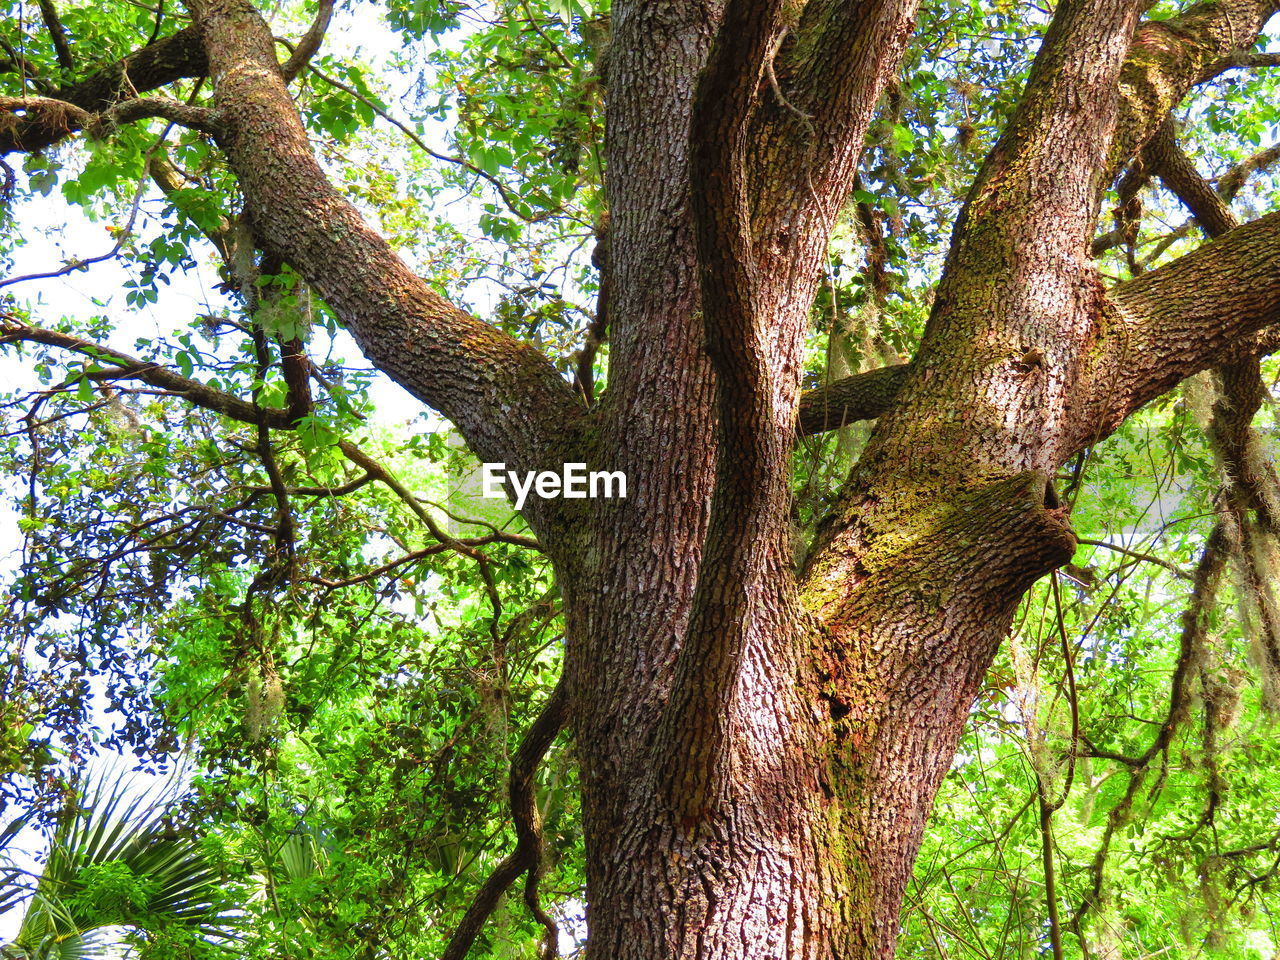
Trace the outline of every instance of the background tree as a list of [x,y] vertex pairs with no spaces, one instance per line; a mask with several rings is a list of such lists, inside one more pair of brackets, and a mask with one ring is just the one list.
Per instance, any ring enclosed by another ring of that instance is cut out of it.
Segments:
[[[313,664],[307,634],[360,643],[351,605],[439,554],[469,560],[489,680],[471,685],[509,718],[514,644],[556,618],[564,625],[563,677],[510,759],[516,844],[460,919],[445,956],[463,957],[503,890],[522,874],[545,954],[555,951],[554,923],[537,898],[545,846],[533,770],[567,722],[576,755],[591,954],[598,957],[892,957],[927,813],[1026,591],[1076,554],[1073,509],[1094,477],[1090,451],[1141,408],[1201,371],[1214,370],[1198,490],[1221,483],[1195,572],[1184,555],[1155,564],[1192,582],[1163,716],[1103,707],[1104,668],[1145,654],[1085,571],[1073,599],[1052,579],[1037,627],[1019,626],[1006,675],[1024,730],[1044,913],[1011,884],[999,949],[1111,949],[1117,924],[1107,858],[1141,802],[1155,819],[1196,699],[1205,719],[1194,780],[1210,799],[1167,843],[1197,857],[1213,944],[1247,933],[1222,908],[1268,888],[1276,839],[1238,810],[1239,845],[1222,845],[1222,741],[1242,679],[1220,647],[1212,612],[1229,578],[1263,681],[1250,716],[1270,703],[1280,648],[1273,586],[1275,475],[1251,420],[1267,395],[1260,367],[1280,298],[1275,213],[1238,224],[1227,203],[1274,155],[1230,156],[1275,121],[1266,106],[1209,96],[1224,74],[1273,64],[1259,46],[1273,5],[1243,0],[1149,9],[1133,0],[1069,0],[1050,11],[918,6],[908,0],[628,4],[607,8],[391,4],[390,23],[411,38],[469,23],[466,42],[431,56],[418,111],[456,120],[449,154],[429,147],[424,126],[395,119],[359,66],[315,60],[334,10],[322,2],[298,41],[276,43],[260,12],[244,0],[194,0],[183,14],[127,5],[99,15],[42,3],[40,23],[8,23],[3,149],[26,154],[27,189],[99,208],[128,181],[113,251],[137,263],[128,302],[144,310],[199,241],[215,250],[236,308],[136,358],[110,342],[110,321],[38,323],[39,304],[10,305],[0,334],[47,372],[50,387],[29,397],[12,452],[27,465],[28,555],[12,601],[14,631],[55,630],[40,652],[89,672],[86,639],[51,616],[72,607],[107,651],[117,705],[146,692],[181,729],[207,701],[183,702],[201,658],[137,685],[120,655],[132,611],[149,610],[148,655],[161,664],[198,630],[166,631],[160,611],[192,605],[222,681],[244,687],[245,716],[217,731],[193,731],[213,768],[278,771],[280,723],[299,728],[359,656]],[[367,448],[359,393],[310,357],[342,327],[371,362],[452,423],[478,459],[534,471],[576,460],[629,475],[626,501],[530,500],[523,513],[531,533],[447,521]],[[1091,865],[1062,878],[1075,906],[1063,911],[1052,828],[1088,762],[1125,787],[1109,806]],[[342,151],[378,117],[451,172],[401,186]],[[488,197],[476,225],[505,251],[480,269],[456,229],[416,215],[474,177]],[[1197,247],[1181,229],[1150,243],[1142,199],[1156,180],[1188,207],[1213,242]],[[1211,185],[1180,147],[1173,111],[1216,132],[1235,165]],[[410,662],[394,615],[377,632],[388,687],[421,685],[431,668]],[[309,811],[264,783],[250,817],[262,834],[309,827]],[[469,273],[487,272],[511,292],[488,310],[442,293]],[[986,919],[958,939],[922,893],[913,900],[935,950],[946,936],[990,950]],[[338,496],[375,487],[414,519],[381,522]],[[81,130],[92,148],[71,178],[46,151]],[[207,412],[158,428],[175,407],[139,408],[124,395],[176,397]],[[1066,730],[1041,681],[1051,648],[1063,669]],[[1153,411],[1181,476],[1185,416]],[[545,259],[594,237],[593,275]],[[146,246],[137,220],[150,183],[167,203]],[[536,548],[546,568],[501,575],[493,557]],[[21,703],[41,682],[15,658],[5,702]],[[44,723],[83,723],[84,696],[58,699]],[[110,443],[86,450],[67,421],[88,416]],[[834,381],[826,374],[902,353],[912,358]],[[1002,857],[1020,835],[1018,810],[991,841]],[[352,559],[373,544],[398,548],[361,573]],[[958,779],[996,764],[981,750],[960,760]],[[856,283],[840,283],[835,264],[863,252]],[[390,242],[437,258],[414,271]],[[796,439],[840,430],[827,454]],[[83,269],[82,259],[11,285]],[[1100,698],[1092,717],[1081,713],[1081,689]],[[136,464],[123,497],[115,471]]]

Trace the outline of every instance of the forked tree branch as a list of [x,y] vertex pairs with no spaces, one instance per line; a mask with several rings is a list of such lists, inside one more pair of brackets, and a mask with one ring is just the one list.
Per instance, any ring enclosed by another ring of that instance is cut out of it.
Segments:
[[[119,102],[100,113],[91,113],[68,101],[42,97],[0,97],[0,112],[7,112],[13,119],[11,123],[18,124],[26,120],[33,120],[47,129],[59,128],[67,135],[85,129],[99,136],[122,124],[148,118],[162,118],[179,125],[213,134],[219,130],[219,118],[216,111],[161,97],[141,97]],[[0,119],[0,130],[7,122]]]
[[1196,84],[1206,81],[1223,58],[1241,56],[1254,42],[1267,22],[1280,6],[1276,0],[1204,0],[1169,20],[1144,22],[1138,31],[1120,79],[1121,101],[1115,136],[1112,140],[1110,170],[1112,175],[1154,135],[1169,114]]
[[[203,76],[208,71],[204,51],[194,27],[187,27],[104,67],[83,80],[52,92],[49,98],[75,107],[90,114],[102,113],[121,101],[136,99],[142,94],[181,79]],[[57,143],[73,132],[60,118],[37,111],[26,116],[12,118],[0,123],[0,156],[16,151],[33,152]]]
[[[1251,176],[1268,169],[1280,159],[1280,143],[1260,150],[1228,169],[1217,181],[1217,192],[1224,203],[1229,204],[1243,188]],[[1126,241],[1122,230],[1114,229],[1095,238],[1092,244],[1092,255],[1097,257]],[[1157,258],[1173,242],[1186,236],[1192,228],[1192,222],[1187,222],[1156,242],[1155,252],[1147,257],[1148,261]]]
[[[1155,134],[1170,111],[1196,83],[1205,81],[1207,65],[1216,64],[1224,57],[1244,57],[1238,50],[1249,47],[1277,6],[1275,0],[1230,0],[1198,4],[1172,20],[1142,24],[1120,74],[1122,94],[1111,155],[1112,169],[1125,162]],[[835,428],[849,422],[881,415],[890,409],[905,374],[892,375],[882,371],[859,374],[804,395],[798,429],[802,435]],[[1157,385],[1144,387],[1131,396],[1123,389],[1108,385],[1113,401],[1123,405],[1098,417],[1098,437],[1108,435],[1119,423],[1115,416],[1126,415],[1195,371],[1204,369],[1238,351],[1241,337],[1279,320],[1265,296],[1249,298],[1264,314],[1247,319],[1235,313],[1236,321],[1248,327],[1204,344],[1209,352],[1189,369],[1181,364]],[[1219,193],[1229,201],[1250,175],[1280,158],[1280,146],[1258,152],[1228,172],[1219,184]],[[1123,283],[1110,293],[1126,301],[1121,310],[1159,308],[1153,296]],[[1232,291],[1220,282],[1214,287],[1226,295],[1223,311],[1232,311]],[[1095,255],[1112,243],[1105,237],[1095,242]],[[1163,274],[1155,284],[1176,283],[1176,275]],[[1213,270],[1228,271],[1228,262],[1218,262]],[[811,3],[805,15],[820,8]],[[1182,344],[1188,352],[1194,343]]]

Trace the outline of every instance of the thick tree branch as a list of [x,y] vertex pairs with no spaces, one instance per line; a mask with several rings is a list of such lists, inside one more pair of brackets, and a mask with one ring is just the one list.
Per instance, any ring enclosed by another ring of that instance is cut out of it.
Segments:
[[116,126],[141,119],[162,118],[176,124],[214,134],[219,128],[219,118],[215,111],[160,97],[142,97],[120,102],[97,115],[84,110],[70,102],[51,98],[37,97],[10,98],[0,96],[0,112],[8,112],[9,118],[0,117],[0,131],[7,125],[15,126],[32,119],[46,129],[60,129],[67,135],[86,128],[95,136],[103,136]]
[[775,282],[803,288],[817,271],[833,219],[848,200],[874,111],[895,74],[911,35],[919,0],[810,0],[782,37],[768,65],[768,80],[753,127],[753,181],[756,236],[779,255],[780,265],[770,265],[770,274],[787,265]]
[[70,71],[74,69],[75,63],[65,31],[52,0],[39,0],[39,5],[43,21],[50,35],[58,62],[64,71]]
[[1223,197],[1199,173],[1190,159],[1178,146],[1172,117],[1168,117],[1143,150],[1143,158],[1146,165],[1187,207],[1210,237],[1216,237],[1226,233],[1239,225]]
[[661,778],[680,819],[698,818],[722,796],[728,716],[722,705],[730,699],[759,600],[756,579],[779,549],[786,520],[787,453],[792,438],[778,429],[774,400],[773,350],[760,298],[760,276],[753,249],[747,161],[749,122],[766,63],[781,25],[782,3],[729,0],[695,95],[691,125],[690,176],[706,347],[716,374],[718,455],[710,521],[692,611],[664,720]]
[[968,463],[972,472],[1011,476],[1030,470],[1050,476],[1062,461],[1062,446],[1072,426],[1071,408],[1089,368],[1082,347],[1106,294],[1086,252],[1095,225],[1106,145],[1114,131],[1120,97],[1117,86],[1141,10],[1140,0],[1088,0],[1058,5],[1010,124],[986,159],[961,214],[922,342],[893,410],[881,419],[862,458],[870,465],[881,460],[907,465],[904,471],[930,485],[951,474],[955,463]]
[[[277,63],[270,33],[254,6],[246,0],[200,0],[191,6],[205,42],[225,131],[218,139],[244,191],[246,213],[263,245],[302,275],[345,323],[371,362],[456,424],[480,459],[506,462],[515,469],[544,469],[569,458],[583,410],[572,390],[541,353],[474,318],[439,296],[400,260],[386,242],[332,186],[317,162]],[[565,508],[567,501],[532,499],[525,510],[536,527]]]
[[805,393],[800,400],[798,416],[798,434],[804,436],[835,430],[858,421],[877,418],[890,409],[909,371],[909,364],[900,364],[855,374]]
[[[1254,174],[1264,171],[1280,160],[1280,143],[1259,151],[1232,167],[1217,180],[1217,191],[1223,202],[1229,204]],[[1125,242],[1124,232],[1117,228],[1095,238],[1092,244],[1091,253],[1095,257]],[[1189,221],[1157,242],[1154,252],[1144,257],[1144,262],[1149,262],[1162,254],[1169,244],[1187,235],[1192,225]]]
[[1130,413],[1162,394],[1193,373],[1232,359],[1249,345],[1248,336],[1280,321],[1280,220],[1279,211],[1245,224],[1178,260],[1115,287],[1111,294],[1115,314],[1104,325],[1096,352],[1099,359],[1089,405],[1097,410],[1095,431],[1088,426],[1075,438],[1076,449],[1114,431]]
[[[140,94],[166,85],[180,79],[203,76],[207,69],[204,51],[194,27],[188,27],[171,36],[149,45],[103,68],[84,80],[52,92],[50,99],[71,105],[89,114],[103,113],[120,101],[138,99]],[[50,115],[38,110],[32,114],[0,123],[0,156],[16,151],[33,152],[54,144],[73,132],[58,114]]]

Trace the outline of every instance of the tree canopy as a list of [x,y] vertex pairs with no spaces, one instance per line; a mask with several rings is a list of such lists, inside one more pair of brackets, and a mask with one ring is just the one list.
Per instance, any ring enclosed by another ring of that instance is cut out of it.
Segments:
[[[627,844],[656,824],[698,824],[742,792],[744,755],[806,700],[840,752],[813,765],[813,794],[857,806],[840,781],[873,782],[876,756],[896,756],[857,694],[898,704],[938,741],[964,721],[921,840],[907,837],[897,882],[862,873],[813,888],[889,905],[856,955],[774,944],[758,956],[948,958],[1275,957],[1279,951],[1280,480],[1274,467],[1280,116],[1270,2],[848,2],[615,5],[569,0],[237,3],[5,2],[0,27],[0,461],[14,521],[12,558],[0,572],[0,858],[37,835],[1,829],[18,818],[54,842],[44,878],[0,859],[0,919],[55,916],[33,894],[65,882],[86,930],[117,920],[140,957],[362,958],[612,956],[587,936],[632,881]],[[220,883],[235,934],[146,910],[148,870],[123,856],[84,859],[95,806],[83,772],[104,751],[160,774],[189,763],[183,798],[144,828]],[[1005,592],[972,659],[936,681],[974,694],[937,708],[920,678],[941,647],[910,648],[902,681],[834,682],[844,662],[874,662],[885,638],[965,621],[952,604],[988,580]],[[627,504],[612,508],[531,497],[522,513],[478,494],[481,461],[527,471],[578,461],[629,469]],[[682,947],[668,956],[747,956],[716,921],[711,886]],[[875,818],[824,812],[838,837],[820,858],[866,863]],[[701,836],[666,859],[744,876],[733,854]],[[736,712],[756,674],[788,677],[759,718]],[[850,628],[862,609],[906,597],[905,627]],[[769,903],[767,928],[830,930],[799,907]],[[616,789],[648,773],[678,788],[654,801]],[[934,785],[886,818],[905,838]],[[1020,554],[978,528],[988,522],[1033,544]],[[768,659],[755,644],[767,634],[802,652]],[[596,641],[629,617],[633,646]],[[1084,303],[1097,328],[1061,333]],[[64,956],[27,939],[11,955]],[[845,592],[884,573],[884,594]],[[613,581],[601,564],[639,557]],[[1079,358],[1054,352],[1079,332]]]

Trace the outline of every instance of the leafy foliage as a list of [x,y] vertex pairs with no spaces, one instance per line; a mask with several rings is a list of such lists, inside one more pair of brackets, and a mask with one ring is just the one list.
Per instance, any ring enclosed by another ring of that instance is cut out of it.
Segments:
[[[3,344],[36,378],[7,392],[0,460],[10,475],[23,549],[0,594],[0,795],[45,832],[50,845],[38,884],[0,867],[0,913],[32,895],[17,943],[34,956],[93,956],[92,930],[125,925],[140,957],[184,958],[215,953],[234,910],[237,955],[253,958],[436,957],[476,890],[515,841],[503,787],[521,736],[548,698],[560,666],[560,603],[549,568],[516,517],[471,495],[473,463],[435,419],[392,423],[384,395],[325,305],[283,266],[236,263],[239,191],[207,134],[150,121],[25,158],[2,213],[11,228],[59,201],[85,220],[52,263],[22,266],[74,284],[90,257],[112,245],[117,271],[84,298],[30,295],[0,303],[6,319],[54,329],[65,342]],[[1060,580],[1036,588],[974,711],[967,741],[940,794],[904,918],[900,957],[1042,957],[1047,939],[1043,849],[1049,845],[1072,949],[1091,957],[1274,956],[1278,853],[1274,708],[1264,642],[1247,614],[1257,594],[1238,558],[1194,642],[1182,643],[1194,571],[1233,482],[1214,443],[1203,382],[1152,407],[1057,479],[1088,545]],[[389,0],[377,55],[332,41],[294,87],[308,130],[337,185],[432,283],[544,352],[567,377],[583,362],[605,383],[609,348],[591,342],[600,279],[590,256],[607,230],[602,148],[610,27],[608,3]],[[806,385],[908,358],[922,333],[952,225],[979,164],[1008,119],[1048,15],[1036,6],[944,0],[926,4],[916,42],[879,114],[815,304]],[[1225,74],[1183,111],[1182,144],[1217,183],[1276,137],[1274,74]],[[537,797],[549,849],[545,895],[567,938],[580,917],[583,881],[575,764],[558,741],[540,770]],[[291,429],[271,433],[186,403],[182,391],[139,381],[107,353],[70,342],[105,345],[270,410],[290,402],[284,357],[300,343],[313,360],[315,401]],[[1149,184],[1139,216],[1113,191],[1116,233],[1096,245],[1105,271],[1122,280],[1200,242],[1171,197]],[[74,47],[104,64],[179,26],[180,13],[133,3],[58,6]],[[107,791],[84,804],[78,773],[101,748],[128,752],[142,768],[164,771],[185,755],[196,771],[177,810]],[[866,435],[851,426],[799,445],[795,473],[797,546],[802,550]],[[0,75],[5,96],[47,91],[72,78],[20,3],[2,3],[0,50],[26,67]],[[542,928],[512,903],[478,943],[474,956],[535,956]],[[1276,184],[1263,161],[1238,194],[1245,209],[1274,207]],[[276,32],[301,34],[313,5],[283,5]],[[14,269],[24,254],[23,230],[0,231],[0,259]],[[193,104],[208,103],[204,85],[181,80],[170,93]],[[1048,797],[1058,803],[1047,832],[1036,813]],[[1257,429],[1263,455],[1275,441],[1270,427]]]
[[[235,934],[231,919],[225,913],[227,892],[221,879],[192,840],[177,833],[168,819],[166,798],[130,792],[127,781],[100,779],[74,795],[72,804],[53,835],[42,871],[30,892],[20,929],[8,953],[43,960],[101,956],[111,940],[107,933],[113,928],[131,928],[130,938],[148,945],[142,955],[202,957],[225,956]],[[20,870],[8,868],[16,890],[22,889]],[[159,941],[178,952],[157,955],[153,946]]]

